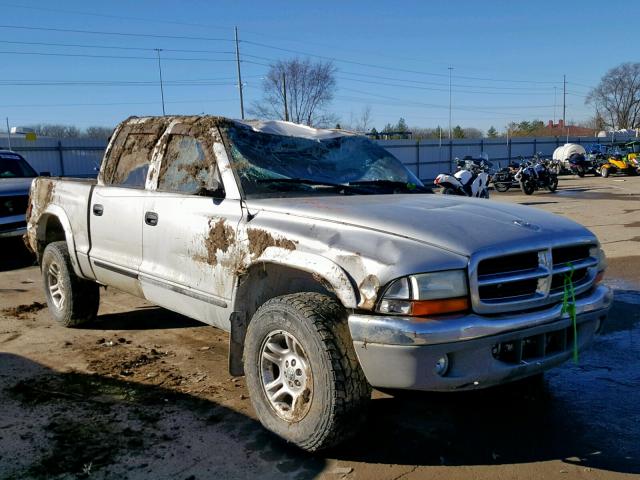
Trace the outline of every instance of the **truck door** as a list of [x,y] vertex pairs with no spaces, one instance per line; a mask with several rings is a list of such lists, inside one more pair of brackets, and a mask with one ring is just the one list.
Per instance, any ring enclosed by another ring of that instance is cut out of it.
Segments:
[[213,147],[215,143],[224,151],[217,129],[200,127],[201,119],[191,123],[173,124],[162,142],[156,192],[145,199],[144,215],[145,221],[142,227],[143,247],[143,259],[140,269],[140,281],[146,298],[159,305],[224,329],[228,329],[228,311],[236,274],[234,266],[240,259],[236,241],[236,230],[241,214],[239,199],[231,199],[226,197]]
[[92,267],[98,281],[134,294],[142,295],[138,279],[138,271],[142,258],[142,233],[144,201],[149,192],[145,190],[146,181],[153,150],[166,126],[166,121],[157,119],[135,119],[133,123],[127,124],[119,130],[110,150],[105,155],[104,164],[101,171],[101,181],[94,188],[89,207],[89,224],[91,240],[91,248],[89,254]]

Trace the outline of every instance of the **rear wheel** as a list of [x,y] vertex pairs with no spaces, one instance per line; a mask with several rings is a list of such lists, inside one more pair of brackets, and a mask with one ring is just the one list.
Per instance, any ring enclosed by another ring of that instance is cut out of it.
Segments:
[[549,179],[549,184],[548,182],[547,188],[550,192],[554,192],[557,190],[558,184],[558,180],[557,176],[553,175],[551,175]]
[[497,191],[503,193],[509,190],[510,186],[508,183],[503,183],[499,182],[501,183],[494,183],[494,187],[496,190]]
[[96,318],[99,305],[99,287],[96,283],[79,278],[75,273],[72,266],[66,242],[59,241],[48,244],[43,253],[42,260],[42,272],[45,289],[45,294],[49,311],[56,321],[67,327],[74,327],[93,320]]
[[442,194],[449,195],[457,195],[458,193],[456,190],[450,187],[447,187],[443,189]]
[[584,177],[585,175],[585,171],[583,166],[577,166],[576,171],[577,175],[580,177]]
[[244,366],[252,403],[260,421],[269,430],[308,451],[316,451],[333,446],[355,433],[364,418],[371,391],[356,357],[348,328],[346,312],[337,301],[323,294],[307,292],[277,297],[268,301],[257,310],[248,327],[245,345]]

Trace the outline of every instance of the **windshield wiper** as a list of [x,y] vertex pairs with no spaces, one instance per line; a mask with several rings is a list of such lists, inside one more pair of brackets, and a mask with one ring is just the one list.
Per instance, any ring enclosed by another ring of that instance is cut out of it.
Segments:
[[366,193],[363,190],[349,184],[343,184],[304,178],[265,178],[261,179],[257,179],[257,183],[273,183],[296,184],[315,186],[326,186],[331,187],[351,193]]
[[349,182],[349,185],[353,186],[380,187],[386,189],[401,189],[410,193],[433,193],[432,189],[424,186],[417,185],[412,183],[381,179],[376,180],[365,180]]

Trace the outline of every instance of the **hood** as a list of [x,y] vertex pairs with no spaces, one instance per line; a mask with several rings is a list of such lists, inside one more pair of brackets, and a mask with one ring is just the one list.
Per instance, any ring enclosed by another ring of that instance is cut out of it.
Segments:
[[29,177],[25,178],[0,178],[0,195],[5,196],[12,195],[28,195],[31,184],[34,179],[35,178]]
[[501,247],[512,249],[515,244],[521,244],[524,250],[530,243],[557,243],[558,239],[596,241],[596,237],[583,226],[566,218],[534,208],[486,200],[436,194],[395,194],[391,195],[376,195],[262,199],[250,201],[248,205],[251,211],[261,210],[355,226],[386,234],[410,239],[466,256],[479,253],[486,249],[494,250]]

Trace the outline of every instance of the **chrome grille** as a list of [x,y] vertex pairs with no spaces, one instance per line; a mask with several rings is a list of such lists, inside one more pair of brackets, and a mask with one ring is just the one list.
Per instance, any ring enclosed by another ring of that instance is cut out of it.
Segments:
[[564,289],[564,279],[566,274],[573,270],[572,280],[575,288],[576,295],[590,289],[597,274],[598,262],[598,246],[591,243],[583,243],[531,249],[523,252],[507,252],[502,255],[482,256],[472,259],[470,265],[470,286],[473,309],[479,313],[500,313],[528,309],[555,303],[561,300]]

